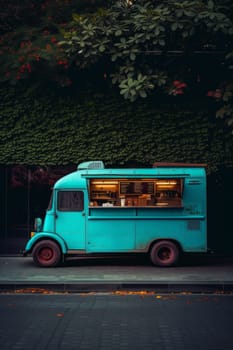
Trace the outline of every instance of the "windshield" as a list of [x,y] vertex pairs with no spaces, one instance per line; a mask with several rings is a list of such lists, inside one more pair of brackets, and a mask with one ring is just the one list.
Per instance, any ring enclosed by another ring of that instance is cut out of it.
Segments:
[[47,210],[51,210],[52,209],[53,199],[53,192],[52,190],[51,196],[49,202],[49,204]]

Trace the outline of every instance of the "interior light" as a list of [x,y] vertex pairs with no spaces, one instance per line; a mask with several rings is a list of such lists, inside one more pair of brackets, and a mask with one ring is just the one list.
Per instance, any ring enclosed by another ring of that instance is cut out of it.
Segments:
[[115,185],[119,183],[116,181],[93,181],[90,183],[97,185]]
[[114,190],[116,185],[108,184],[102,184],[100,185],[95,185],[95,188],[99,188],[103,189],[114,188]]
[[162,181],[160,182],[160,181],[155,183],[158,185],[177,185],[177,182],[175,181]]

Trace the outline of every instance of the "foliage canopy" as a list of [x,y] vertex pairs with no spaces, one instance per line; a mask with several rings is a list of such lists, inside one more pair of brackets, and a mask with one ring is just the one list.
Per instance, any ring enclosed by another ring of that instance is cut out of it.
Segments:
[[[233,40],[232,3],[228,0],[217,1],[191,0],[178,1],[126,0],[111,1],[91,0],[78,0],[22,1],[19,6],[17,1],[13,0],[2,14],[4,24],[0,28],[2,33],[0,66],[1,80],[4,84],[22,84],[41,87],[51,82],[57,83],[61,86],[70,88],[88,83],[101,84],[104,80],[111,88],[114,84],[124,98],[133,101],[139,98],[144,98],[157,91],[170,95],[191,95],[195,98],[201,96],[216,100],[218,117],[226,118],[229,124],[233,125],[232,108],[233,83],[232,76]],[[6,15],[13,12],[13,19]]]

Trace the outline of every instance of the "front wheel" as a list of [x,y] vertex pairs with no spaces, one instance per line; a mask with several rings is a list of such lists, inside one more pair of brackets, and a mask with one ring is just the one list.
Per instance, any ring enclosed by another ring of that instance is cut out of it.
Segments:
[[162,266],[166,267],[173,266],[177,263],[179,256],[179,250],[176,244],[170,241],[167,241],[163,240],[165,241],[160,241],[154,244],[154,245],[151,250],[150,254],[150,258],[153,264],[158,266]]
[[50,240],[44,240],[39,242],[35,245],[35,246],[32,253],[34,262],[37,266],[46,267],[54,267],[58,265],[60,263],[61,259],[61,251],[58,245],[54,242]]

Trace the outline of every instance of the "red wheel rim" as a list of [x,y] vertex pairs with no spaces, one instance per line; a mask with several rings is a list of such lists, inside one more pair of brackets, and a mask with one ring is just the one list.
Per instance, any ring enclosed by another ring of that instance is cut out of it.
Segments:
[[174,254],[172,250],[170,248],[166,247],[163,247],[159,250],[158,255],[159,259],[163,261],[167,261],[173,258]]
[[38,258],[41,262],[45,262],[49,261],[53,258],[54,254],[52,249],[48,247],[45,247],[40,250],[38,254]]

